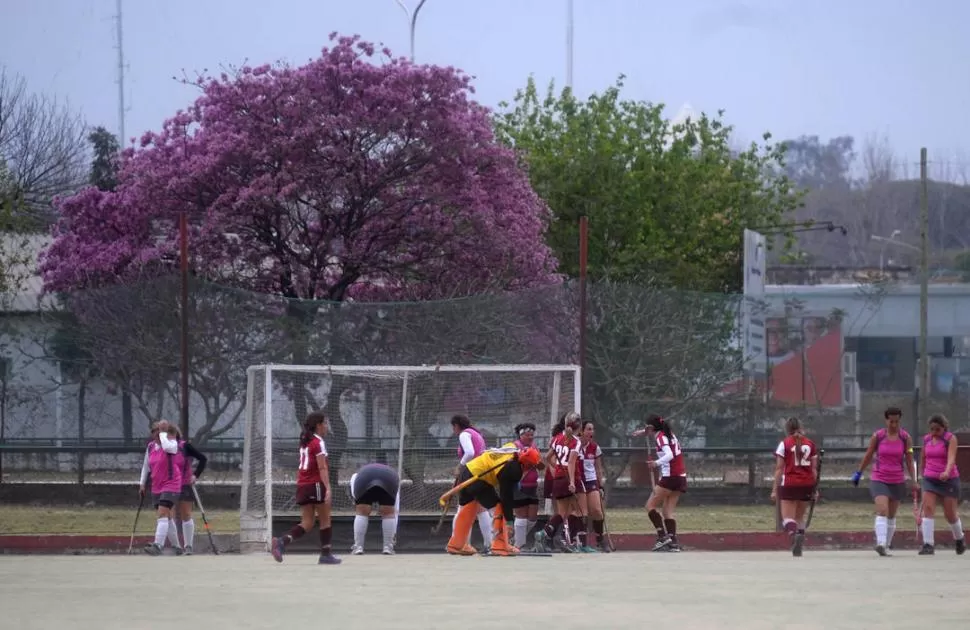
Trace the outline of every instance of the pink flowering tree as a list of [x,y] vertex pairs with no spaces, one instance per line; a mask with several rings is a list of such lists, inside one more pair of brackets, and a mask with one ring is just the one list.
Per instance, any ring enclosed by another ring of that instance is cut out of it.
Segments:
[[[321,363],[341,362],[335,337],[364,336],[363,321],[339,330],[330,314],[340,310],[334,303],[452,298],[542,287],[558,282],[555,259],[543,241],[550,215],[510,151],[495,141],[488,110],[471,100],[470,78],[453,68],[415,65],[353,37],[331,36],[332,46],[304,66],[264,65],[191,81],[202,93],[192,105],[165,122],[160,131],[144,134],[138,147],[124,152],[114,192],[88,188],[56,202],[61,217],[41,264],[46,290],[67,294],[143,281],[146,275],[173,273],[178,252],[177,220],[182,211],[190,217],[189,249],[192,277],[228,287],[278,296],[289,344],[267,334],[260,337],[277,352],[284,347],[291,354],[274,360]],[[339,407],[340,387],[334,387],[325,406],[311,399],[301,386],[295,398],[298,416],[311,406]],[[193,321],[193,345],[226,324]],[[239,365],[231,379],[220,366],[220,380],[238,389],[246,365]],[[106,326],[104,308],[97,308],[98,318],[88,324]],[[325,310],[305,300],[326,300]]]

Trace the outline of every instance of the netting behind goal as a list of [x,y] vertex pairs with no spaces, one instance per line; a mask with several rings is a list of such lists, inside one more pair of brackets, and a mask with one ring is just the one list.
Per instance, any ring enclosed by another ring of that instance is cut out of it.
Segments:
[[452,435],[450,417],[459,413],[466,414],[485,437],[488,446],[497,446],[513,437],[513,426],[528,421],[537,426],[537,442],[543,449],[548,443],[551,428],[562,413],[580,409],[579,367],[564,365],[430,366],[375,367],[361,366],[296,366],[274,365],[249,367],[241,500],[241,547],[246,551],[264,550],[271,536],[273,517],[298,514],[294,499],[298,453],[298,438],[303,418],[311,411],[323,409],[331,420],[326,443],[330,458],[333,514],[353,514],[353,504],[349,489],[350,476],[363,464],[380,461],[398,470],[402,478],[401,515],[439,513],[437,498],[452,486],[457,460],[458,439]]

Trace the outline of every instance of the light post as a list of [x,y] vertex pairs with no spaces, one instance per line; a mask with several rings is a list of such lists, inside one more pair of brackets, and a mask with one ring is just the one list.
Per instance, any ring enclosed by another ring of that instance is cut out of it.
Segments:
[[895,240],[897,236],[901,235],[901,231],[897,229],[893,231],[889,237],[880,236],[875,234],[871,235],[871,240],[882,242],[883,245],[880,251],[880,272],[884,271],[884,253],[887,245],[891,244],[914,250],[918,252],[922,250],[917,247],[905,242]]
[[402,0],[396,0],[397,4],[402,8],[409,20],[410,36],[410,60],[413,64],[415,60],[415,35],[417,19],[419,12],[427,0],[420,0],[413,12],[412,12]]

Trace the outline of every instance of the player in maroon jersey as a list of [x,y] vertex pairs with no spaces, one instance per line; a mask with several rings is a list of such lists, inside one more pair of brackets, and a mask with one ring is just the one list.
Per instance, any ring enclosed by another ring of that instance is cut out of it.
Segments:
[[647,417],[645,428],[634,432],[633,436],[647,435],[647,440],[652,438],[656,441],[657,456],[655,460],[648,462],[651,467],[658,468],[661,474],[646,504],[649,519],[656,529],[658,538],[652,550],[679,552],[681,549],[677,537],[675,510],[680,497],[687,489],[687,474],[683,455],[679,442],[665,419],[655,413]]
[[792,417],[785,421],[786,437],[779,444],[775,451],[776,463],[771,498],[773,502],[779,501],[784,530],[789,534],[792,552],[795,557],[801,556],[805,530],[805,513],[815,493],[817,476],[818,452],[816,445],[803,434],[802,424],[798,418]]
[[555,513],[543,529],[536,532],[535,537],[537,551],[549,551],[547,541],[552,539],[558,526],[563,525],[563,547],[565,551],[572,553],[580,550],[573,540],[573,533],[578,533],[582,528],[582,522],[579,516],[578,506],[575,494],[577,487],[576,483],[579,466],[578,458],[579,440],[576,436],[581,426],[580,415],[575,412],[569,412],[562,417],[552,433],[559,433],[552,439],[545,463],[553,469],[552,494],[555,504]]
[[331,542],[332,538],[331,515],[332,491],[330,486],[328,456],[324,439],[327,433],[328,421],[324,412],[312,412],[306,418],[300,438],[299,458],[296,495],[296,502],[301,508],[301,522],[293,527],[286,535],[272,539],[271,552],[276,562],[282,562],[286,546],[294,540],[301,537],[312,528],[315,520],[319,520],[320,555],[318,564],[340,564],[341,560],[332,554]]
[[580,511],[585,521],[582,542],[584,552],[596,552],[597,549],[588,544],[587,533],[591,524],[596,537],[596,544],[602,551],[609,552],[609,547],[604,540],[604,515],[602,497],[603,490],[602,483],[605,478],[602,466],[602,450],[594,440],[595,430],[593,421],[586,420],[582,422],[582,429],[580,437],[579,464],[579,484],[577,494]]

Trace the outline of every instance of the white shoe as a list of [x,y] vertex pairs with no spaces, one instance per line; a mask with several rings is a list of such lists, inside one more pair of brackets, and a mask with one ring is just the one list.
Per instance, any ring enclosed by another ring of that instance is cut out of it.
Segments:
[[395,553],[394,549],[392,545],[384,545],[382,552],[383,555],[395,555]]
[[355,545],[354,545],[351,550],[352,555],[362,555],[364,554],[364,550],[361,546]]

